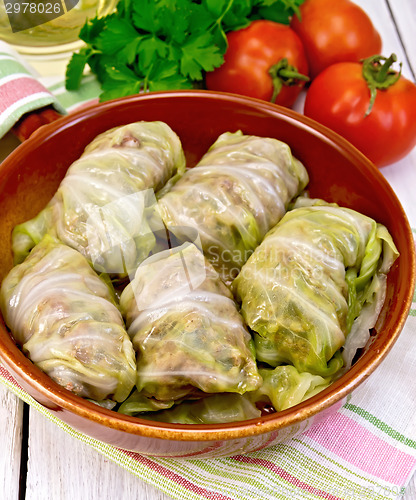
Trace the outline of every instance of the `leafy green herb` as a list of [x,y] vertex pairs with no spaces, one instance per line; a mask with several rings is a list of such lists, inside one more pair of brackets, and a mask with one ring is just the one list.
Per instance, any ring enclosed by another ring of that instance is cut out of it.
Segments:
[[148,91],[191,88],[202,85],[205,72],[211,71],[222,64],[227,46],[226,32],[244,28],[254,19],[268,19],[288,24],[292,15],[297,12],[304,0],[139,0],[119,0],[116,12],[105,17],[88,20],[81,30],[79,37],[86,45],[72,56],[66,71],[66,89],[75,91],[81,84],[84,70],[87,64],[100,81],[103,92],[100,96],[101,101]]

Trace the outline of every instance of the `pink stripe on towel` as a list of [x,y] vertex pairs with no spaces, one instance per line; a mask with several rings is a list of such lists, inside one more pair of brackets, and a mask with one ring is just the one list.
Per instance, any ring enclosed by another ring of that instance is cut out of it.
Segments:
[[51,94],[42,84],[30,76],[26,77],[22,76],[0,85],[0,114],[6,110],[12,105],[13,105],[22,99],[30,96],[34,94],[42,93],[46,96]]
[[308,430],[304,435],[308,437],[349,463],[365,472],[384,480],[396,484],[402,484],[416,464],[416,458],[396,448],[377,436],[354,420],[347,417],[340,412],[329,417],[327,421]]
[[137,453],[122,449],[118,449],[122,453],[129,457],[134,461],[142,464],[150,469],[155,471],[162,476],[179,485],[183,488],[208,500],[232,500],[232,498],[221,494],[221,493],[201,487],[185,478],[185,477],[178,474],[166,467],[144,456]]

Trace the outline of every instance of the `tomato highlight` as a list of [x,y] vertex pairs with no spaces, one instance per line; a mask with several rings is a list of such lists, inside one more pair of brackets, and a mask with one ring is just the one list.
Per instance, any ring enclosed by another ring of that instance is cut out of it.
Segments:
[[401,75],[401,71],[394,71],[391,66],[397,59],[393,53],[390,57],[372,56],[361,63],[349,62],[337,63],[328,67],[315,78],[309,88],[305,99],[304,114],[337,132],[348,140],[354,145],[379,167],[386,166],[399,160],[408,154],[416,145],[416,85]]
[[266,20],[255,20],[247,28],[227,33],[227,39],[228,47],[224,57],[225,61],[220,67],[206,74],[205,80],[207,89],[235,93],[273,102],[289,108],[293,105],[308,78],[308,65],[302,43],[297,35],[289,26]]

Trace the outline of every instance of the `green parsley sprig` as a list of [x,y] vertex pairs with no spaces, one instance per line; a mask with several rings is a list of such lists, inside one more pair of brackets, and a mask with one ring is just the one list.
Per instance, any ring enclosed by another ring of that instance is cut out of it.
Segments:
[[120,0],[114,13],[102,18],[87,20],[78,37],[86,43],[70,60],[66,72],[66,89],[77,90],[81,83],[85,65],[89,66],[100,82],[103,91],[100,97],[101,101],[148,91],[184,89],[202,85],[205,72],[213,70],[222,64],[227,46],[226,32],[246,27],[254,19],[267,19],[287,24],[304,0]]

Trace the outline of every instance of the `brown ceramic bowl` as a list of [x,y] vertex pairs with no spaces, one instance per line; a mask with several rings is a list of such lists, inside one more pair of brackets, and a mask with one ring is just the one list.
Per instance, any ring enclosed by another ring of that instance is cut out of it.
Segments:
[[3,322],[0,323],[0,355],[4,365],[27,392],[59,418],[78,430],[110,444],[149,455],[172,457],[213,457],[253,451],[288,439],[324,418],[343,403],[346,396],[365,380],[382,361],[398,337],[404,325],[411,303],[415,277],[415,261],[413,237],[404,212],[395,194],[378,169],[349,143],[319,124],[290,110],[267,103],[237,96],[203,91],[180,91],[135,96],[86,108],[41,128],[11,154],[0,166],[0,282],[12,265],[10,234],[15,225],[32,217],[50,200],[68,167],[82,152],[84,147],[98,134],[112,127],[138,120],[162,120],[169,124],[181,138],[189,163],[194,164],[221,133],[241,129],[244,133],[278,138],[288,143],[296,156],[303,162],[309,171],[311,196],[323,198],[357,210],[387,225],[401,254],[389,275],[387,298],[371,341],[359,359],[346,374],[321,393],[290,409],[254,420],[222,425],[179,425],[158,423],[121,415],[79,398],[56,384],[29,361],[15,344]]

